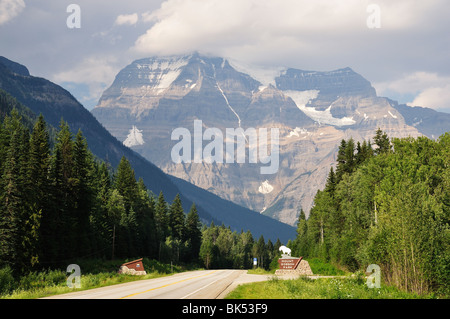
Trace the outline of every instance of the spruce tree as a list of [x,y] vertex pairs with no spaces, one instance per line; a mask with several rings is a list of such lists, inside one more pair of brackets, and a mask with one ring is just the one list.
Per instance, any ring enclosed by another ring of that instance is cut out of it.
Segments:
[[127,212],[129,212],[132,206],[134,201],[138,198],[138,187],[134,171],[131,166],[128,160],[123,155],[117,169],[117,173],[115,177],[115,187],[123,197],[125,206]]
[[57,141],[55,147],[59,156],[56,160],[60,161],[59,166],[58,178],[61,178],[60,190],[58,192],[61,197],[61,202],[62,206],[59,211],[58,221],[57,240],[59,240],[61,259],[76,257],[78,253],[77,232],[76,196],[75,198],[74,193],[75,182],[74,169],[75,165],[74,160],[74,144],[73,137],[68,124],[62,119],[60,125],[60,130],[57,135]]
[[50,155],[49,136],[44,118],[41,114],[34,126],[30,140],[29,169],[28,176],[30,187],[30,195],[32,196],[32,200],[35,205],[35,209],[45,212],[49,205],[49,200],[48,195],[50,192],[50,184],[48,175],[50,164]]
[[156,231],[158,242],[158,255],[160,259],[161,250],[166,238],[169,234],[168,225],[168,208],[164,196],[162,192],[159,193],[158,199],[155,206],[155,213]]
[[336,175],[334,171],[333,167],[330,167],[330,171],[328,175],[325,187],[325,189],[328,193],[329,192],[331,197],[335,197],[334,196],[336,185]]
[[375,154],[377,155],[390,152],[392,147],[391,146],[390,141],[388,135],[379,128],[378,128],[375,135],[374,140],[375,144],[378,146],[375,150]]
[[138,228],[139,228],[138,233],[139,234],[138,241],[139,254],[151,257],[156,257],[157,249],[157,237],[155,231],[156,226],[154,213],[155,207],[154,199],[150,196],[142,178],[139,178],[138,185],[139,199],[136,201],[135,208],[137,218]]
[[346,166],[346,153],[347,143],[343,138],[338,149],[337,157],[336,162],[337,160],[336,175],[336,182],[338,183],[341,179],[346,169],[345,164]]
[[89,218],[93,208],[93,203],[94,199],[92,177],[93,179],[93,170],[94,166],[92,156],[88,148],[86,140],[82,134],[81,130],[79,130],[75,138],[73,146],[73,161],[74,165],[73,170],[74,181],[73,190],[75,205],[76,228],[78,253],[80,255],[85,255],[90,253],[90,248],[92,240],[90,233],[90,229]]
[[2,193],[0,200],[1,209],[0,224],[0,261],[15,266],[20,262],[20,239],[21,231],[20,226],[22,222],[21,218],[24,213],[25,208],[23,205],[25,195],[23,192],[23,181],[20,175],[20,131],[14,131],[11,135],[10,143],[5,160],[4,166],[4,170],[1,181]]
[[169,215],[168,222],[171,235],[174,239],[178,239],[180,240],[184,238],[185,228],[185,214],[184,214],[181,202],[180,196],[181,195],[177,194],[169,210]]
[[190,242],[190,260],[195,260],[199,257],[199,253],[202,240],[201,225],[198,213],[194,203],[191,207],[189,212],[186,217],[186,223],[185,240]]

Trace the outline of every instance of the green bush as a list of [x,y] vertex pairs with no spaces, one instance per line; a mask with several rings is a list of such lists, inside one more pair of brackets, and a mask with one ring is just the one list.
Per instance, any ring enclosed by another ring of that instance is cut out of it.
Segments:
[[61,284],[65,282],[67,278],[67,274],[60,270],[49,270],[51,269],[37,272],[31,272],[26,275],[22,276],[20,280],[20,288],[26,290],[36,288],[42,288],[50,286],[55,286]]
[[345,275],[345,272],[337,268],[337,267],[330,263],[324,262],[323,259],[319,258],[310,258],[312,259],[307,259],[313,273],[313,274],[317,275],[336,276]]
[[0,295],[2,294],[6,294],[12,291],[15,283],[11,268],[8,266],[5,267],[0,269]]

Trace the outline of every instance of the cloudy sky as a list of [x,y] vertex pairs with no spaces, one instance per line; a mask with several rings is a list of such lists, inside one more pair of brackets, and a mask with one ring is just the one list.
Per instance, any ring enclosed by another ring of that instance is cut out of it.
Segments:
[[[0,55],[26,65],[33,75],[47,78],[69,90],[88,110],[95,106],[103,90],[111,84],[118,71],[136,59],[156,55],[172,55],[197,51],[201,53],[231,58],[242,62],[264,66],[290,67],[308,70],[327,71],[349,66],[370,81],[381,96],[387,96],[400,102],[429,107],[450,113],[450,1],[446,0],[213,0],[129,0],[125,1],[87,0],[0,0]],[[76,12],[68,9],[72,3],[80,7],[80,28],[69,28],[67,21],[76,22],[73,18]]]

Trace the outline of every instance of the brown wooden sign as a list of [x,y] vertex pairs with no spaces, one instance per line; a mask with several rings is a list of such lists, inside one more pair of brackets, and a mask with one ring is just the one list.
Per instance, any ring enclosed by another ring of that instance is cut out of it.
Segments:
[[279,269],[290,270],[295,270],[301,261],[303,257],[299,257],[301,258],[282,258],[278,259],[279,267]]

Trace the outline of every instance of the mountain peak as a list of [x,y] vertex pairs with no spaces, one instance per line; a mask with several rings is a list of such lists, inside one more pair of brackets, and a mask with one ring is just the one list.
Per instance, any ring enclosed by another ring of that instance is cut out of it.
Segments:
[[18,63],[10,60],[5,57],[1,56],[0,57],[0,64],[7,68],[10,71],[17,74],[24,76],[30,76],[30,74],[28,70],[25,66]]
[[346,68],[329,71],[308,71],[290,68],[284,72],[276,79],[277,83],[277,88],[283,90],[294,90],[298,91],[313,90],[320,90],[321,94],[331,95],[334,97],[345,95],[376,96],[376,93],[370,82],[359,74],[353,71],[350,67],[346,67]]

